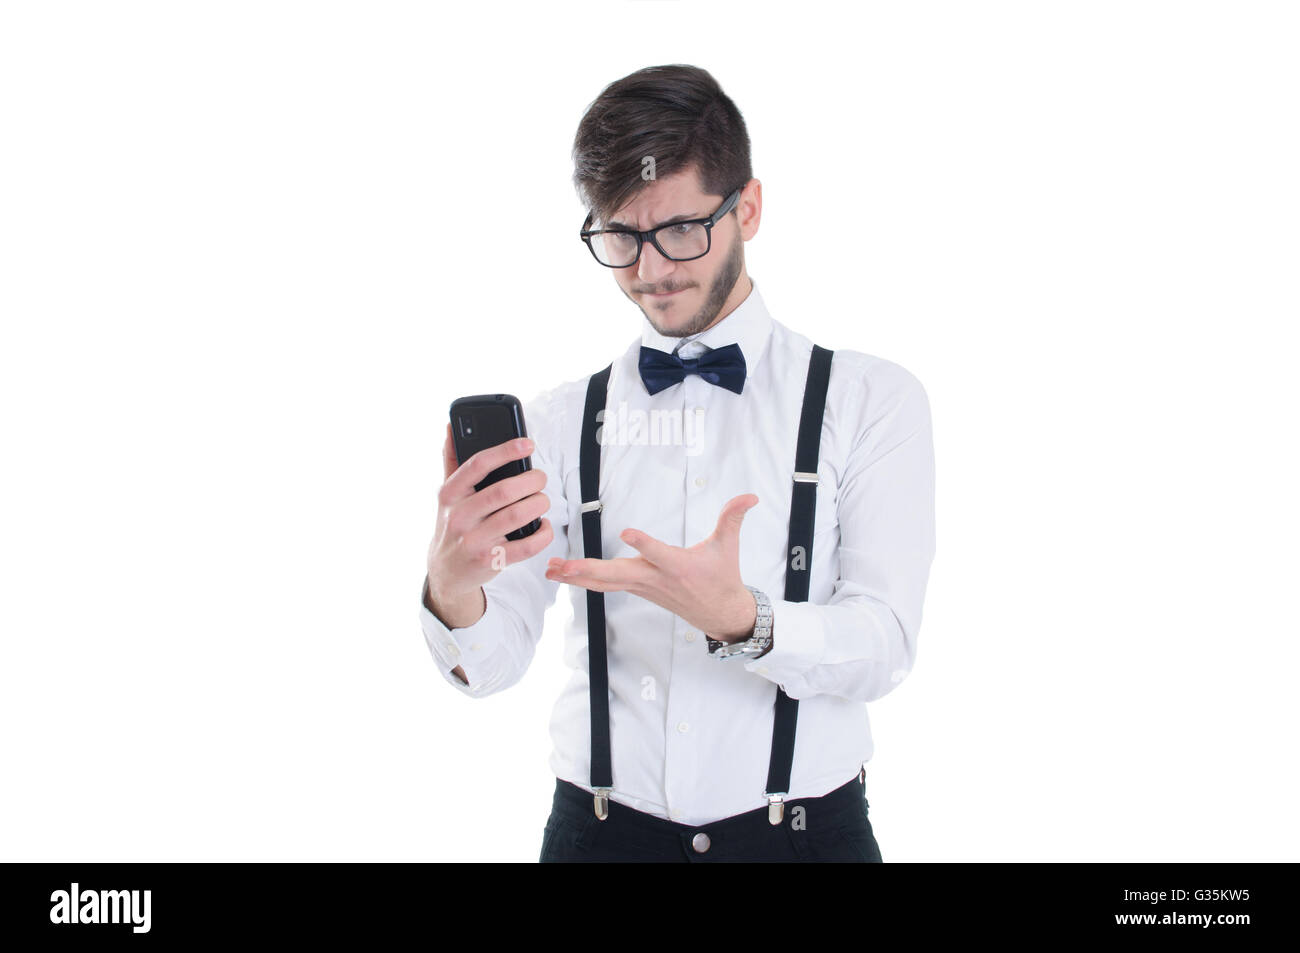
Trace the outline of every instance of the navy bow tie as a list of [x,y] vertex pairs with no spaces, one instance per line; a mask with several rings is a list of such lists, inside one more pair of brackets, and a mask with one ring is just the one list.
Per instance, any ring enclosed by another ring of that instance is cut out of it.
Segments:
[[652,395],[674,384],[682,381],[687,374],[695,373],[708,382],[725,388],[737,394],[741,394],[746,376],[746,362],[737,342],[705,352],[698,358],[684,359],[657,349],[644,346],[640,349],[639,368],[641,377],[648,391]]

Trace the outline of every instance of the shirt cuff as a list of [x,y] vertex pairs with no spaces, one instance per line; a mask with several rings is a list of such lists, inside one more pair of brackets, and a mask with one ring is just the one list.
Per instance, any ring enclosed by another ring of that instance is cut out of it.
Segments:
[[771,649],[762,656],[745,662],[745,669],[784,687],[788,683],[798,683],[822,659],[825,649],[825,629],[820,609],[825,608],[812,603],[772,600],[773,614],[773,639]]
[[[444,679],[466,695],[478,697],[485,683],[483,674],[477,670],[480,660],[488,658],[487,647],[496,636],[496,619],[491,595],[484,589],[486,607],[484,613],[474,624],[459,628],[449,628],[424,604],[426,580],[422,585],[420,596],[420,623],[426,642]],[[451,671],[459,666],[469,681],[468,685]]]

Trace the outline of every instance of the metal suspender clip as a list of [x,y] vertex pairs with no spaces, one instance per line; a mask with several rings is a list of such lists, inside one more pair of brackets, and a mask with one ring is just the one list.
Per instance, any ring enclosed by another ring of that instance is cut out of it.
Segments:
[[818,474],[814,472],[804,472],[796,471],[793,476],[794,482],[809,482],[815,484],[819,482]]
[[768,821],[772,825],[780,825],[783,815],[783,798],[789,792],[765,793],[769,801]]
[[598,787],[594,789],[594,806],[596,817],[600,820],[605,820],[608,816],[609,795],[613,788],[606,787]]
[[584,514],[591,511],[599,511],[603,509],[603,504],[599,499],[582,503],[581,508],[581,512]]

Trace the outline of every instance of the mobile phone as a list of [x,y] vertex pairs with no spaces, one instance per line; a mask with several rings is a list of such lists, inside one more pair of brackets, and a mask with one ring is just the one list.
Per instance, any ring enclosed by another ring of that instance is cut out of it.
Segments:
[[[508,394],[486,394],[458,398],[449,406],[454,447],[458,463],[463,463],[477,452],[527,435],[522,406],[515,396]],[[475,492],[509,477],[532,469],[531,455],[518,459],[512,460],[490,472],[475,487]],[[541,519],[535,518],[526,525],[505,534],[508,540],[519,540],[531,535],[541,528]]]

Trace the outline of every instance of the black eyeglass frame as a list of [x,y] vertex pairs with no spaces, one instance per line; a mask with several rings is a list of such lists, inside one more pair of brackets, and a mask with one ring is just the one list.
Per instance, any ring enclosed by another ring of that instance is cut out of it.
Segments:
[[[642,231],[620,228],[589,230],[594,213],[589,213],[580,232],[580,237],[587,246],[593,257],[601,265],[612,268],[627,268],[636,265],[639,261],[645,242],[649,241],[664,258],[671,261],[691,261],[706,256],[711,249],[711,228],[735,207],[743,190],[743,186],[731,192],[713,214],[705,218],[693,219],[669,223],[647,231]],[[704,225],[706,229],[706,248],[704,252],[687,258],[675,258],[667,253],[659,243],[656,234],[660,230],[688,224],[697,224]],[[636,253],[632,261],[626,265],[610,265],[600,260],[591,242],[591,237],[603,234],[621,234],[634,236],[637,240]]]

